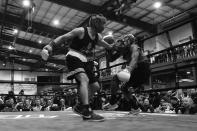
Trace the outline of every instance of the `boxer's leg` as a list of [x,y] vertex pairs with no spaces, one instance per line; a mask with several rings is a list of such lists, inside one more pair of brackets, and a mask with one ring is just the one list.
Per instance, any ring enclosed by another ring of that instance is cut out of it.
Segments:
[[71,76],[77,80],[79,87],[79,91],[81,104],[77,104],[73,107],[73,111],[78,114],[82,116],[84,120],[95,121],[103,121],[104,119],[103,117],[94,113],[90,107],[89,102],[89,94],[88,92],[89,80],[86,70],[85,72],[85,67],[86,65],[79,59],[76,57],[67,55],[69,56],[66,57],[66,61],[68,68],[70,71]]

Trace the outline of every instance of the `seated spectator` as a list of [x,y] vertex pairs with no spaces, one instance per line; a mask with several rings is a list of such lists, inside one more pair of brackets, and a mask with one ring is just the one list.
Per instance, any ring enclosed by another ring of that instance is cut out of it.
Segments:
[[90,102],[90,104],[93,110],[101,110],[102,108],[102,101],[103,103],[102,98],[103,98],[101,94],[99,92],[95,92],[95,93]]
[[[140,108],[142,112],[149,112],[153,113],[154,111],[154,109],[152,105],[150,104],[148,99],[147,98],[145,99],[144,100],[142,104],[140,104]],[[139,101],[139,103],[140,103],[140,102]]]
[[122,109],[123,107],[122,108],[123,104],[122,102],[124,101],[123,98],[124,100],[124,95],[120,93],[122,92],[118,91],[117,90],[116,94],[111,95],[111,97],[109,101],[110,102],[102,106],[104,107],[101,107],[105,110],[111,111],[114,110],[124,110]]
[[180,100],[179,102],[178,98],[174,97],[172,97],[170,101],[172,102],[170,102],[172,106],[172,109],[170,109],[175,111],[175,113],[179,113],[178,112],[180,105]]
[[4,108],[5,106],[3,101],[4,100],[0,99],[0,113]]
[[190,113],[193,114],[197,113],[197,92],[193,92],[191,95],[191,99],[193,100],[193,104],[190,110]]
[[14,92],[13,91],[9,91],[8,94],[4,99],[4,104],[5,102],[5,101],[10,99],[11,97],[14,101],[14,103],[16,103],[16,99],[14,95]]
[[4,107],[2,111],[3,112],[15,112],[18,110],[15,109],[15,105],[13,101],[15,101],[11,98],[7,100],[6,99]]
[[65,101],[62,97],[60,100],[60,107],[59,107],[61,111],[63,111],[67,108],[65,104]]
[[60,109],[60,107],[56,104],[54,104],[52,99],[48,99],[45,107],[44,106],[44,111],[59,111]]
[[189,97],[184,97],[182,100],[182,101],[181,105],[179,109],[180,109],[182,114],[192,114],[192,107],[194,107],[194,103],[192,99]]
[[49,100],[48,98],[46,106],[44,110],[47,111],[51,111],[53,109],[51,109],[53,106],[53,102],[50,98]]
[[127,97],[126,97],[122,94],[118,104],[118,108],[115,110],[124,111],[130,111],[132,107],[131,103],[132,105],[132,103],[129,98],[128,100]]
[[151,105],[152,105],[154,109],[158,107],[159,107],[160,103],[161,97],[159,92],[154,92],[150,94],[149,97],[149,101]]
[[43,111],[44,110],[42,106],[41,105],[40,99],[36,99],[35,102],[35,106],[33,107],[33,111]]
[[33,108],[32,107],[29,99],[26,99],[24,103],[24,105],[22,111],[33,111]]
[[15,109],[18,111],[22,111],[23,109],[23,102],[21,102],[23,101],[19,102],[15,105]]
[[168,110],[169,112],[172,108],[173,109],[171,104],[163,99],[161,99],[159,107],[158,106],[155,110],[155,112],[160,113],[166,113],[164,112],[168,113]]
[[41,99],[40,97],[40,103],[42,107],[46,107],[47,100],[45,99],[47,98],[43,98],[43,95]]

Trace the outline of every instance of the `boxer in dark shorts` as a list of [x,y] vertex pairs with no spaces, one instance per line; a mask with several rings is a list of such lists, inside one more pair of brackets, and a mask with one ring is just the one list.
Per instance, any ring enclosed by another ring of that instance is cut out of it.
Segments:
[[62,43],[64,43],[69,40],[73,40],[72,41],[69,46],[69,50],[67,54],[66,55],[66,65],[71,74],[69,78],[67,79],[76,79],[77,82],[79,87],[80,103],[73,107],[73,111],[78,114],[82,116],[83,120],[94,121],[103,121],[104,117],[94,113],[91,108],[89,104],[89,97],[90,91],[89,93],[88,87],[90,87],[89,89],[91,90],[92,94],[100,88],[99,84],[93,72],[93,66],[91,61],[90,63],[88,57],[93,57],[93,52],[95,48],[96,45],[101,46],[102,46],[107,49],[112,49],[112,45],[110,45],[106,42],[105,42],[100,34],[104,29],[104,26],[106,22],[106,18],[103,15],[99,14],[95,14],[90,17],[89,23],[88,27],[82,27],[76,28],[66,34],[63,35],[58,37],[53,41],[43,48],[41,55],[44,60],[47,60],[49,56],[50,52]]
[[[123,56],[123,59],[127,61],[126,68],[121,71],[114,76],[112,85],[116,85],[112,87],[111,88],[112,94],[112,98],[119,89],[119,86],[118,85],[122,82],[121,88],[122,92],[127,99],[133,103],[132,105],[134,110],[138,110],[138,106],[136,98],[132,95],[130,94],[129,90],[131,87],[135,90],[134,91],[140,90],[143,84],[148,83],[150,74],[150,65],[147,57],[143,55],[142,51],[138,45],[137,44],[136,38],[131,34],[125,35],[122,41],[121,44],[117,45],[117,50],[115,51],[108,51],[108,60],[112,62],[121,56]],[[118,103],[113,101],[110,103]]]

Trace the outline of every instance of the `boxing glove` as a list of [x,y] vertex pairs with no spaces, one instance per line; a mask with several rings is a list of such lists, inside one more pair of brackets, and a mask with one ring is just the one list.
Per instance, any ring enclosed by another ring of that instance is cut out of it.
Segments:
[[46,45],[41,52],[41,55],[42,59],[46,61],[47,60],[48,60],[50,54],[51,56],[52,52],[52,47],[50,45]]
[[123,70],[118,73],[117,74],[118,79],[123,82],[128,82],[130,79],[131,74],[130,73],[127,69],[125,69]]

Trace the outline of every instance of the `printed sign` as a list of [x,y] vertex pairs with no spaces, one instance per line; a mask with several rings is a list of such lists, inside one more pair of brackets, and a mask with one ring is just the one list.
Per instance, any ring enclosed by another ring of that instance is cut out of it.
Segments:
[[0,115],[0,119],[24,119],[37,118],[44,118],[48,119],[49,118],[53,118],[58,117],[56,115],[52,116],[48,116],[47,114],[47,116],[43,114],[35,114],[31,115]]

